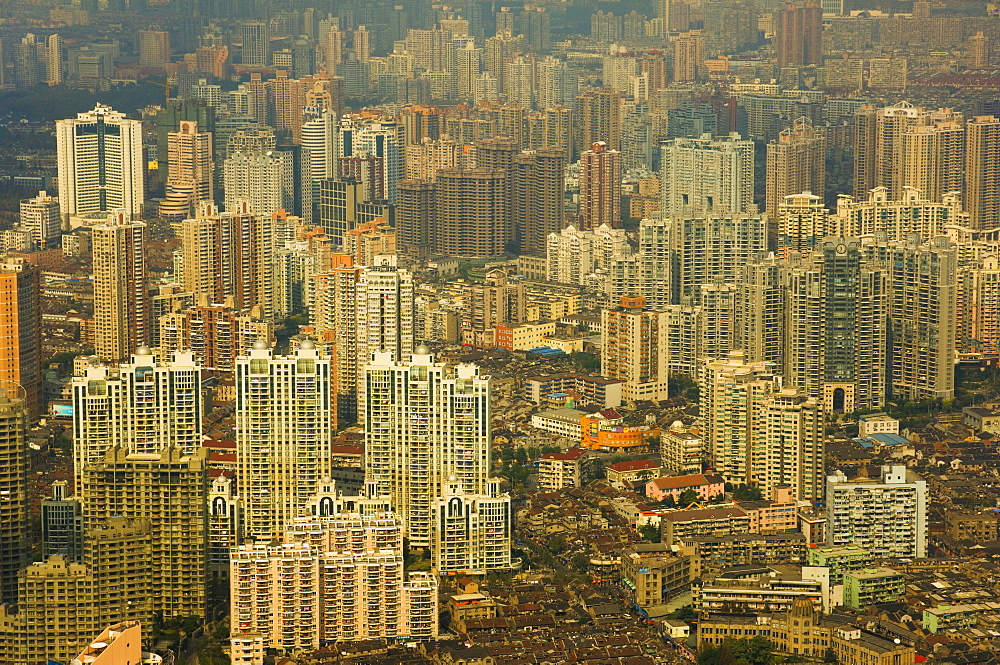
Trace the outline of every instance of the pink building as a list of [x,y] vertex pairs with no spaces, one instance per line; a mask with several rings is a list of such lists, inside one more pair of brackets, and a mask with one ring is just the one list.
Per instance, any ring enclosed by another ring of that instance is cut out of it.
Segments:
[[705,500],[725,494],[725,482],[721,475],[690,474],[690,475],[675,476],[652,479],[647,483],[645,488],[646,496],[655,501],[664,501],[671,495],[675,501],[679,501],[682,494],[687,490],[697,491],[699,500]]
[[799,525],[798,508],[793,489],[785,484],[772,487],[769,500],[755,501],[744,501],[737,504],[741,509],[745,511],[750,519],[750,533],[776,533],[791,530],[797,530]]

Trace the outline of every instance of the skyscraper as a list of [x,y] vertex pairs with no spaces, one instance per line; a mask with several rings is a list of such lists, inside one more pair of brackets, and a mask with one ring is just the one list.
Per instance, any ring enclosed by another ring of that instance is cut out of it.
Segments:
[[993,116],[975,116],[966,124],[965,205],[969,215],[972,228],[982,230],[1000,227],[1000,118]]
[[754,144],[734,133],[727,137],[713,139],[709,134],[695,139],[679,138],[665,143],[662,148],[661,175],[663,198],[662,214],[669,216],[684,214],[691,209],[718,215],[749,213],[753,204],[754,176]]
[[700,30],[691,30],[682,33],[673,40],[674,68],[674,81],[695,81],[701,77],[704,66],[704,37]]
[[542,148],[534,151],[525,151],[515,157],[511,168],[512,208],[512,226],[522,255],[544,256],[547,236],[562,229],[565,216],[565,181],[564,177],[565,153],[562,149]]
[[138,34],[139,66],[145,68],[161,69],[171,61],[171,47],[170,32],[158,30],[140,30]]
[[590,146],[597,142],[604,141],[609,149],[620,150],[620,141],[623,111],[622,110],[623,97],[621,93],[610,88],[605,88],[600,90],[586,91],[577,96],[575,109],[577,121],[575,131],[577,135],[574,142],[578,146]]
[[268,217],[278,210],[294,211],[296,187],[294,155],[290,152],[269,150],[265,152],[253,151],[241,151],[232,153],[224,162],[223,169],[224,179],[225,205],[228,210],[238,209],[240,200],[248,202],[252,213]]
[[9,390],[19,386],[24,392],[25,403],[31,418],[41,416],[42,404],[41,338],[40,270],[22,258],[11,257],[0,263],[0,302],[4,303],[0,311],[0,339],[5,340],[0,347],[0,390]]
[[182,219],[191,215],[196,205],[202,201],[212,201],[214,197],[214,186],[212,136],[209,132],[200,132],[196,121],[181,121],[179,131],[168,133],[168,146],[170,169],[166,183],[164,201],[160,203],[159,212],[161,217]]
[[435,223],[430,230],[432,251],[443,255],[459,257],[493,257],[503,255],[513,237],[510,221],[510,183],[506,172],[498,169],[448,169],[439,172],[435,187]]
[[965,124],[960,117],[938,121],[927,125],[907,128],[902,135],[900,184],[904,187],[919,189],[929,201],[941,201],[945,194],[962,191],[963,181],[962,173],[965,159]]
[[17,603],[17,589],[18,571],[25,562],[28,541],[27,448],[28,413],[24,392],[13,386],[5,385],[0,388],[0,487],[0,597],[5,605]]
[[[411,353],[414,345],[414,286],[412,274],[408,270],[398,267],[395,255],[376,256],[374,264],[364,269],[359,276],[354,304],[357,309],[355,335],[357,339],[358,369],[362,367],[371,360],[373,354],[379,352],[390,352],[395,357],[406,357]],[[359,374],[357,380],[364,380]]]
[[808,1],[800,4],[790,4],[778,13],[775,41],[775,48],[779,67],[793,67],[820,63],[822,58],[822,8],[819,2]]
[[452,549],[453,560],[444,555],[451,543],[439,538],[434,531],[449,526],[437,518],[437,502],[441,500],[485,500],[491,488],[490,477],[490,377],[480,375],[478,366],[467,364],[450,367],[436,361],[425,346],[419,346],[407,360],[399,362],[389,353],[376,353],[365,368],[364,401],[367,411],[365,473],[376,495],[388,497],[401,518],[411,548],[434,548],[436,561],[449,561],[450,570],[484,571],[489,568],[504,568],[510,566],[509,496],[496,496],[503,507],[490,514],[499,529],[493,531],[493,538],[478,541],[479,551],[462,553]]
[[799,118],[792,126],[780,132],[777,141],[767,144],[766,185],[766,211],[771,220],[777,220],[779,207],[787,196],[809,191],[824,197],[826,168],[825,163],[826,139],[813,128],[805,118]]
[[129,213],[123,209],[111,213],[107,221],[92,226],[92,244],[94,283],[94,309],[95,351],[102,359],[116,361],[126,357],[149,339],[151,324],[150,299],[144,243],[146,224],[140,221],[132,221]]
[[609,150],[605,141],[592,143],[591,149],[582,153],[580,157],[580,213],[582,220],[582,229],[589,230],[604,225],[616,228],[621,226],[621,194],[622,154],[615,150]]
[[36,197],[29,199],[22,199],[20,205],[20,228],[30,234],[34,246],[40,249],[47,249],[58,247],[61,237],[62,221],[57,197],[48,195],[46,191],[40,191]]
[[636,400],[657,400],[667,398],[669,373],[667,369],[668,354],[664,342],[667,313],[660,311],[653,311],[646,308],[646,299],[642,297],[622,297],[618,308],[602,310],[601,323],[603,345],[601,357],[601,376],[625,381],[623,397]]
[[270,64],[270,32],[268,23],[260,21],[246,21],[241,25],[242,41],[242,58],[241,62],[245,65],[264,67]]
[[93,364],[86,368],[81,376],[74,377],[71,385],[74,409],[74,468],[77,479],[77,493],[81,494],[83,471],[87,465],[101,463],[112,444],[122,447],[126,454],[155,455],[172,446],[184,454],[193,455],[201,445],[201,370],[189,353],[174,353],[165,358],[154,356],[148,348],[140,347],[131,357],[130,361],[116,366]]
[[329,476],[331,420],[331,364],[329,359],[321,358],[312,342],[306,340],[293,355],[275,356],[266,342],[257,342],[247,355],[237,359],[235,376],[237,396],[236,423],[237,455],[241,493],[244,499],[246,538],[268,540],[281,537],[287,524],[297,516],[322,479]]
[[144,199],[144,167],[142,153],[142,122],[131,120],[107,106],[98,104],[93,111],[78,113],[77,118],[57,121],[56,130],[60,208],[65,223],[71,216],[122,209],[130,216],[137,217],[141,212]]

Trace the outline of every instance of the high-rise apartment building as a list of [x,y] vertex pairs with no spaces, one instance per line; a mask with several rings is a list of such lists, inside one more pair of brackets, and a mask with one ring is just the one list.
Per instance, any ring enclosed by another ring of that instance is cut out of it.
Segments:
[[523,322],[526,318],[526,304],[525,287],[519,280],[511,278],[504,269],[494,269],[487,273],[483,282],[472,287],[470,294],[470,323],[474,339],[474,345],[486,347],[492,346],[494,332],[497,325],[503,323],[511,324]]
[[615,228],[621,226],[621,193],[622,155],[616,150],[609,150],[605,141],[593,143],[591,149],[580,154],[580,215],[582,219],[582,229],[589,230],[605,225]]
[[993,352],[1000,349],[1000,309],[997,305],[1000,301],[1000,259],[994,254],[990,254],[977,261],[961,266],[958,278],[959,290],[956,340],[960,350],[972,352],[978,351]]
[[754,182],[754,144],[734,133],[729,136],[713,139],[709,134],[695,139],[679,138],[665,143],[662,148],[661,175],[663,198],[662,213],[667,216],[680,215],[695,210],[711,214],[725,215],[752,212]]
[[1000,118],[993,116],[975,116],[966,124],[965,205],[970,217],[970,223],[973,229],[985,230],[1000,227]]
[[886,273],[864,258],[858,239],[830,237],[821,241],[807,260],[787,271],[786,319],[782,327],[786,330],[784,376],[786,384],[799,387],[808,395],[819,400],[827,412],[850,413],[862,409],[877,409],[883,406],[886,398],[888,323],[888,286]]
[[803,252],[811,252],[828,233],[828,209],[823,206],[822,198],[804,189],[801,193],[789,194],[779,201],[773,218],[769,216],[769,225],[776,230],[777,236],[776,246],[780,254],[788,251]]
[[824,425],[824,409],[819,400],[805,394],[802,390],[792,387],[782,389],[768,397],[762,404],[761,431],[754,433],[754,438],[764,437],[764,445],[756,444],[753,448],[764,451],[764,458],[755,478],[756,485],[766,496],[772,494],[776,487],[789,487],[797,499],[813,501],[821,500],[824,495]]
[[575,109],[577,121],[574,130],[576,137],[574,143],[578,146],[590,146],[597,142],[605,141],[609,149],[617,150],[621,148],[620,140],[623,114],[622,106],[624,99],[622,93],[610,88],[605,88],[600,90],[590,90],[577,95]]
[[330,461],[329,448],[331,429],[331,361],[320,356],[312,342],[306,341],[290,356],[276,356],[265,342],[257,342],[247,355],[237,358],[235,379],[237,392],[236,431],[240,492],[244,501],[246,538],[267,540],[281,537],[285,527],[306,504],[307,498],[316,492],[318,483],[329,474]]
[[[450,367],[436,361],[425,346],[419,346],[407,361],[398,362],[391,353],[376,353],[365,368],[364,401],[367,411],[365,472],[375,496],[387,497],[400,516],[410,547],[432,547],[437,561],[448,560],[442,549],[450,543],[436,535],[436,530],[449,528],[437,519],[437,502],[446,496],[459,502],[475,497],[486,497],[491,487],[489,443],[490,439],[490,377],[480,375],[478,366],[467,364]],[[509,522],[490,537],[475,541],[482,551],[455,554],[468,571],[480,566],[509,567]],[[492,515],[502,520],[510,517],[508,513]],[[509,512],[509,496],[496,497],[505,501]]]
[[62,555],[73,561],[79,561],[82,556],[83,538],[82,504],[77,497],[68,496],[67,491],[68,482],[62,480],[53,482],[51,496],[41,500],[41,519],[43,555],[46,558],[53,555]]
[[233,549],[231,569],[232,636],[261,635],[266,647],[288,652],[317,649],[320,644],[344,640],[399,639],[433,639],[437,634],[437,580],[428,573],[404,573],[400,520],[390,512],[370,514],[340,512],[321,517],[300,518],[288,527],[282,545],[255,544]]
[[965,126],[960,115],[956,118],[946,119],[927,125],[906,128],[902,135],[900,184],[904,187],[911,187],[921,191],[928,201],[941,201],[944,195],[962,191],[963,183],[962,171],[965,165]]
[[123,209],[111,213],[107,221],[91,226],[94,282],[94,313],[95,353],[104,360],[115,361],[123,359],[149,340],[151,321],[150,300],[145,249],[146,223],[132,220],[129,213]]
[[248,201],[239,200],[226,212],[221,212],[212,202],[201,202],[194,217],[181,221],[180,238],[183,259],[179,279],[185,291],[207,299],[209,304],[223,304],[230,302],[233,307],[241,310],[259,306],[265,315],[272,312],[274,293],[273,257],[275,222],[271,215],[257,212]]
[[813,192],[823,196],[825,191],[825,166],[826,138],[821,134],[804,118],[800,118],[790,127],[780,132],[776,141],[767,144],[766,185],[766,212],[772,220],[778,217],[778,207],[784,200],[786,196],[799,194],[803,192]]
[[547,235],[562,229],[565,216],[564,183],[565,151],[553,148],[541,148],[537,150],[522,152],[514,157],[510,170],[511,208],[513,232],[521,254],[532,256],[544,256]]
[[456,476],[450,476],[447,481],[443,495],[437,498],[432,507],[434,528],[431,538],[432,561],[434,569],[443,573],[470,573],[483,574],[490,570],[502,570],[511,566],[511,552],[510,548],[512,521],[510,495],[501,492],[501,480],[495,477],[487,482],[486,491],[481,494],[471,494],[463,490],[462,484]]
[[138,35],[139,67],[144,68],[161,69],[171,61],[171,41],[169,32],[160,30],[139,30]]
[[21,388],[31,418],[37,418],[42,412],[41,327],[41,306],[40,302],[41,270],[19,257],[10,257],[0,263],[0,302],[4,303],[0,311],[0,337],[4,342],[0,347],[0,391]]
[[783,363],[785,348],[785,336],[784,323],[786,296],[784,266],[773,254],[762,253],[745,264],[737,281],[737,310],[736,348],[742,349],[748,362],[768,362],[780,367]]
[[36,197],[28,199],[22,199],[20,203],[20,229],[30,234],[33,246],[39,249],[51,249],[59,246],[61,237],[62,225],[58,197],[48,195],[46,191],[40,191]]
[[432,251],[442,255],[460,257],[493,257],[503,255],[513,238],[510,222],[511,217],[510,182],[506,172],[498,169],[478,169],[473,170],[459,169],[448,169],[439,172],[435,187],[434,203],[435,213],[431,218],[437,221],[430,230]]
[[193,213],[197,204],[202,201],[214,201],[214,185],[212,135],[207,132],[199,131],[197,121],[181,121],[178,132],[170,132],[167,136],[170,170],[165,186],[165,196],[159,207],[160,217],[176,219],[185,219]]
[[927,546],[926,504],[927,498],[927,482],[904,466],[882,466],[880,478],[849,478],[841,471],[827,477],[825,502],[827,509],[826,541],[829,546],[854,545],[880,558],[921,558],[926,556]]
[[148,347],[139,347],[129,361],[119,365],[92,364],[71,381],[74,409],[74,468],[77,479],[77,494],[81,493],[82,473],[88,465],[100,463],[113,445],[121,446],[127,454],[156,455],[171,446],[188,455],[193,455],[202,443],[201,424],[202,403],[201,392],[201,370],[190,353],[180,352],[164,357],[155,357]]
[[262,307],[258,306],[243,311],[232,307],[233,298],[226,299],[229,304],[210,304],[207,297],[199,296],[198,304],[181,311],[163,315],[158,320],[160,344],[158,348],[167,353],[182,351],[191,353],[196,364],[207,372],[232,372],[236,358],[258,341],[270,342],[274,335],[274,323],[265,316]]
[[956,194],[945,195],[940,202],[928,200],[918,189],[904,188],[901,197],[894,199],[890,198],[887,188],[880,187],[873,190],[863,198],[843,195],[838,197],[836,213],[827,220],[828,235],[838,235],[858,237],[880,234],[890,241],[902,241],[913,235],[925,240],[947,234],[947,226],[970,227],[969,216],[963,212],[960,197]]
[[[200,448],[191,453],[174,444],[155,452],[136,452],[122,445],[113,445],[101,461],[85,465],[80,478],[84,511],[85,533],[90,533],[111,518],[119,516],[148,521],[150,552],[156,555],[152,560],[149,583],[152,611],[166,617],[207,616],[207,517],[208,467],[206,449]],[[123,567],[118,571],[127,575],[129,568]],[[131,539],[125,537],[121,542],[127,546]],[[126,607],[128,599],[119,599]]]
[[243,503],[238,491],[236,475],[230,471],[214,477],[208,494],[208,559],[207,563],[209,574],[215,577],[228,577],[231,549],[243,545]]
[[658,400],[667,398],[669,373],[667,367],[668,354],[664,342],[667,313],[660,311],[653,311],[646,308],[646,299],[642,297],[622,297],[618,308],[602,310],[602,335],[601,376],[624,381],[623,394],[624,399]]
[[954,367],[956,333],[957,275],[957,249],[946,237],[936,237],[925,243],[915,239],[893,242],[863,239],[861,251],[871,265],[887,272],[889,295],[889,338],[890,372],[887,399],[906,400],[948,399],[954,395],[955,382]]
[[673,66],[674,81],[697,81],[703,74],[705,55],[705,40],[701,30],[690,30],[682,33],[672,40],[674,61]]
[[625,229],[613,229],[607,226],[602,226],[590,231],[578,230],[571,224],[557,233],[552,233],[547,237],[546,252],[546,280],[549,281],[582,286],[588,284],[597,269],[608,270],[613,260],[630,254],[632,250],[628,242]]
[[241,27],[242,41],[241,62],[245,65],[263,67],[270,64],[270,30],[268,22],[258,21],[244,21]]
[[18,601],[17,594],[18,571],[25,563],[28,541],[28,498],[27,475],[28,449],[27,439],[28,421],[28,409],[23,392],[12,386],[4,386],[0,392],[0,597],[4,604],[14,604]]
[[127,120],[125,115],[99,103],[94,110],[77,114],[75,119],[58,120],[56,124],[57,157],[60,209],[65,224],[72,216],[123,209],[129,217],[138,217],[142,210],[145,194],[141,120]]
[[792,67],[819,64],[822,60],[822,7],[819,2],[808,1],[798,4],[789,4],[777,14],[775,44],[778,67]]
[[549,56],[537,61],[537,107],[541,110],[551,109],[559,106],[569,108],[574,106],[576,99],[579,85],[577,72],[563,59]]
[[251,151],[232,152],[223,162],[223,171],[225,206],[229,211],[239,209],[241,200],[249,203],[249,210],[258,215],[269,217],[279,210],[294,211],[297,189],[295,160],[292,152],[269,150],[265,152]]
[[[376,256],[374,264],[363,269],[357,282],[355,304],[356,314],[354,335],[357,339],[358,368],[362,367],[370,361],[374,353],[389,352],[400,358],[408,356],[414,347],[414,284],[411,272],[398,266],[395,255]],[[359,374],[357,380],[364,380]]]

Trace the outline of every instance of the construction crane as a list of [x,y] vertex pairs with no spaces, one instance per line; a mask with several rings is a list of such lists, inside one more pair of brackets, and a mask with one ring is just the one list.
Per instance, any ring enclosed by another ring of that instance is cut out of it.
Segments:
[[171,91],[174,86],[170,82],[169,77],[164,84],[156,81],[148,80],[145,82],[164,88],[164,109],[166,110],[168,107],[170,96]]

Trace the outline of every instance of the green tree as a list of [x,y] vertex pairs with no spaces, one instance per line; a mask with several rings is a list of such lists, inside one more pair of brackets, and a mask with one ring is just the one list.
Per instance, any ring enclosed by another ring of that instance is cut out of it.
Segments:
[[657,525],[651,524],[646,524],[639,527],[638,531],[644,540],[654,543],[659,543],[661,540],[661,535],[660,530]]
[[600,359],[596,354],[584,352],[573,352],[570,357],[573,363],[577,365],[581,369],[588,372],[598,372],[600,369]]
[[561,535],[556,535],[550,539],[547,545],[550,552],[555,555],[561,554],[567,547],[566,539]]
[[571,562],[574,569],[582,573],[586,572],[589,568],[590,563],[590,559],[585,553],[577,553],[572,556]]
[[745,484],[741,484],[732,489],[733,499],[739,501],[757,501],[762,499],[763,497],[760,489],[750,487]]
[[828,648],[825,652],[823,662],[826,663],[837,663],[838,659],[835,652],[832,648]]
[[683,491],[680,496],[679,504],[685,507],[698,501],[700,497],[697,491],[689,488]]

